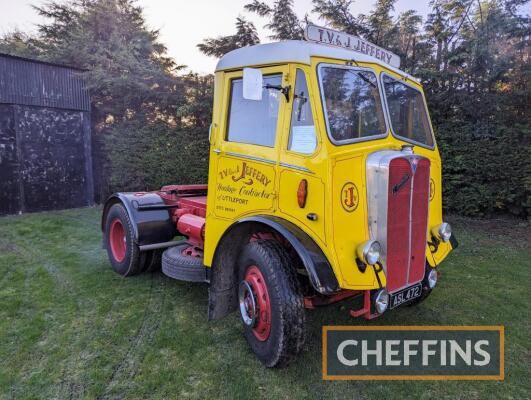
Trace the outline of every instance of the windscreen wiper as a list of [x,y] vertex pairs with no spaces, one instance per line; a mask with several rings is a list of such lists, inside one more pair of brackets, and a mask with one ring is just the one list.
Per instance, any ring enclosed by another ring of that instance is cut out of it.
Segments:
[[363,73],[358,71],[354,71],[348,70],[347,71],[358,76],[365,82],[372,86],[374,88],[378,87],[376,85],[376,84],[363,75]]
[[[367,78],[359,71],[356,71],[356,75],[360,77],[363,81],[369,84],[373,87],[375,88],[377,87],[375,83],[372,82]],[[349,63],[354,63],[357,67],[361,68],[359,64],[353,59],[351,59]],[[350,70],[346,70],[350,72],[350,73],[354,73],[354,72]]]

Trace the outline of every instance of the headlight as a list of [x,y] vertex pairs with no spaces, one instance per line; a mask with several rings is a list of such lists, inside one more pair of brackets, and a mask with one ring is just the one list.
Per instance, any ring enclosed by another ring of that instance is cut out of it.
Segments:
[[438,238],[444,242],[448,242],[452,234],[452,232],[450,224],[443,222],[443,223],[433,228],[431,232],[433,236],[437,237]]
[[356,251],[358,258],[362,260],[366,263],[370,265],[376,264],[380,260],[381,246],[379,242],[375,240],[370,240],[357,247]]
[[389,303],[389,296],[388,292],[384,289],[382,289],[376,293],[374,297],[374,306],[378,314],[381,314],[387,310]]

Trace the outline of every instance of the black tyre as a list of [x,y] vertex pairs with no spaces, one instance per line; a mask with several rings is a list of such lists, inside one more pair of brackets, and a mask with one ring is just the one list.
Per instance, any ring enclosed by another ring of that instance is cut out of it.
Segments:
[[431,293],[432,290],[427,288],[428,287],[423,287],[421,296],[411,301],[406,305],[410,307],[413,306],[415,306],[422,302],[427,298],[428,298]]
[[131,276],[141,272],[145,261],[145,253],[141,253],[135,242],[134,233],[132,222],[125,208],[120,202],[112,206],[109,210],[106,217],[104,238],[106,248],[111,265],[115,272],[123,276]]
[[259,240],[250,243],[244,247],[238,261],[239,271],[239,308],[244,327],[244,335],[251,348],[261,362],[268,367],[284,367],[302,350],[305,334],[305,316],[303,298],[295,270],[285,249],[277,242],[273,240]]
[[417,298],[413,300],[406,305],[410,306],[414,306],[417,305],[427,299],[431,293],[433,289],[430,289],[430,284],[429,286],[428,278],[429,274],[432,269],[429,265],[426,265],[425,270],[425,275],[421,283],[422,283],[422,295]]
[[183,242],[176,246],[169,248],[162,253],[162,272],[169,277],[180,280],[192,282],[206,282],[206,270],[204,266],[202,257],[192,255],[191,256],[187,250],[191,248],[190,244]]

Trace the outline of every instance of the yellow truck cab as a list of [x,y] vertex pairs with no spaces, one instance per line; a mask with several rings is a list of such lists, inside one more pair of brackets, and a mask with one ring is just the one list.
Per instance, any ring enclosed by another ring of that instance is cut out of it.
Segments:
[[102,221],[104,240],[113,269],[124,276],[158,268],[162,260],[162,270],[167,276],[188,281],[201,281],[209,283],[209,319],[218,319],[237,309],[241,315],[245,337],[258,358],[267,366],[284,366],[301,350],[304,338],[305,310],[361,295],[363,307],[349,313],[371,319],[404,304],[416,304],[426,298],[437,283],[439,265],[457,244],[449,225],[442,220],[441,163],[420,81],[398,69],[399,57],[361,39],[332,30],[309,25],[306,41],[289,41],[245,47],[226,54],[216,67],[213,119],[210,131],[210,159],[208,185],[168,185],[155,192],[115,193],[105,204]]

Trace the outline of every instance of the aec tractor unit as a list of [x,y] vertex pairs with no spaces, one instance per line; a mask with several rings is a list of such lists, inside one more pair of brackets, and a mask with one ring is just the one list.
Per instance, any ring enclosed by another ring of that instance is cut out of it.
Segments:
[[450,227],[442,218],[441,163],[420,81],[398,69],[400,60],[396,55],[356,37],[309,24],[305,41],[288,41],[245,47],[228,53],[218,62],[215,74],[214,110],[210,133],[209,177],[207,185],[168,185],[155,192],[117,193],[108,198],[103,210],[102,225],[104,241],[113,270],[126,277],[161,266],[164,274],[179,280],[208,283],[209,287],[208,317],[213,321],[237,310],[241,316],[245,338],[256,355],[267,367],[286,365],[303,347],[305,332],[305,310],[360,295],[362,308],[350,311],[352,316],[373,319],[394,308],[422,302],[436,286],[439,265],[457,244]]

